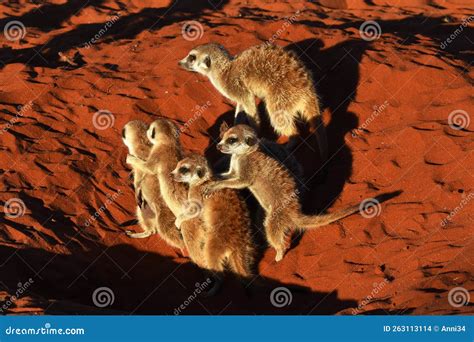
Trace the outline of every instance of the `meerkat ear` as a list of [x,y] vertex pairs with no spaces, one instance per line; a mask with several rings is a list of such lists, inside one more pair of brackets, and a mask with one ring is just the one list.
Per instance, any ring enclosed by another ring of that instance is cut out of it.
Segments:
[[199,167],[196,169],[197,173],[197,174],[199,178],[203,178],[205,174],[205,170],[203,168]]
[[211,60],[209,56],[207,56],[205,57],[203,62],[207,69],[209,69],[211,65]]
[[225,121],[224,120],[220,126],[219,131],[220,131],[219,135],[219,139],[220,137],[222,140],[222,138],[225,133],[229,128],[229,126],[227,122]]
[[245,139],[246,144],[249,146],[254,146],[257,142],[257,138],[253,136],[247,136]]

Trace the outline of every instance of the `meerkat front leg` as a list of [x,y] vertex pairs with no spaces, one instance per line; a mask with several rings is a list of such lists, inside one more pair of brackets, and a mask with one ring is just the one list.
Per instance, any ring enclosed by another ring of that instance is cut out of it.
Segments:
[[242,107],[240,103],[237,103],[235,110],[234,118],[237,118],[238,114],[242,111]]
[[128,156],[127,154],[126,163],[128,164],[134,168],[146,173],[154,173],[152,169],[150,167],[147,162],[139,158],[129,154]]
[[257,108],[254,96],[252,95],[248,95],[245,99],[245,100],[242,104],[242,106],[246,114],[251,117],[253,121],[252,124],[255,128],[259,128],[260,126],[260,119],[258,115]]
[[243,189],[249,186],[248,182],[245,181],[239,178],[231,178],[229,179],[225,179],[221,181],[216,181],[208,185],[204,191],[204,196],[207,197],[214,192],[218,190],[226,188],[239,189]]

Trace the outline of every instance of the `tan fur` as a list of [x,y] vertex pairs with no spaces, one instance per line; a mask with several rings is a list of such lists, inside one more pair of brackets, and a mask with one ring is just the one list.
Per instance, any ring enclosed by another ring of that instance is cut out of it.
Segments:
[[[213,271],[223,272],[226,263],[234,273],[248,279],[253,274],[253,266],[256,253],[251,231],[251,223],[246,203],[240,197],[237,191],[230,189],[225,189],[217,191],[208,197],[203,197],[203,191],[212,181],[212,171],[206,159],[200,155],[194,154],[180,161],[173,172],[175,181],[189,183],[188,201],[200,207],[200,216],[204,224],[206,234],[204,251],[205,259],[208,268]],[[190,215],[184,214],[178,218],[181,224],[189,217],[194,218],[194,214]]]
[[[145,160],[129,155],[126,162],[143,172],[156,176],[159,181],[161,195],[164,201],[176,218],[179,217],[183,210],[183,203],[187,200],[188,188],[186,184],[174,182],[171,173],[179,161],[182,157],[181,145],[179,141],[177,127],[170,121],[163,118],[153,122],[148,129],[147,135],[153,146],[152,147],[148,158]],[[191,259],[201,267],[205,268],[203,253],[204,239],[201,227],[202,223],[200,219],[193,219],[185,222],[181,227],[181,232],[185,246]]]
[[260,122],[254,97],[264,99],[271,123],[278,135],[293,136],[298,134],[296,123],[299,117],[315,126],[321,156],[324,162],[327,158],[327,141],[324,126],[322,122],[318,99],[311,74],[295,54],[280,47],[268,44],[251,47],[233,58],[222,45],[211,43],[196,47],[180,62],[181,66],[187,70],[198,72],[206,76],[222,95],[237,103],[236,116],[242,109],[252,118],[258,127]]
[[[136,233],[126,232],[130,237],[137,238],[143,238],[157,233],[171,246],[183,250],[185,246],[180,232],[175,228],[174,223],[175,217],[166,204],[163,199],[160,192],[160,185],[157,177],[148,173],[144,172],[137,168],[132,169],[135,190],[138,203],[136,213],[140,226],[144,231],[140,233]],[[152,146],[146,135],[147,125],[143,122],[136,120],[127,123],[124,127],[122,133],[123,141],[129,150],[129,154],[141,159],[146,160],[150,153]]]
[[303,215],[296,185],[288,170],[277,161],[266,154],[260,148],[256,133],[251,127],[244,125],[238,125],[229,129],[224,135],[218,147],[223,153],[232,154],[230,168],[225,180],[217,182],[209,186],[207,193],[211,193],[216,190],[226,188],[240,189],[248,187],[266,212],[266,216],[264,225],[267,239],[269,243],[277,252],[275,260],[278,261],[282,259],[287,248],[286,236],[297,229],[313,228],[323,226],[359,211],[359,206],[353,206],[335,213],[322,215]]

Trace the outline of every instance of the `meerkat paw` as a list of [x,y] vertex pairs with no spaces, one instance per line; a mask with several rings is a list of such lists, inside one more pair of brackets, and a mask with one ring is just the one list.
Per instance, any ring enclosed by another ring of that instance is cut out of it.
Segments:
[[209,198],[212,194],[212,193],[216,191],[217,189],[215,185],[208,185],[208,186],[204,188],[202,193],[204,198]]
[[147,232],[135,233],[131,231],[126,231],[127,236],[131,237],[132,238],[146,238],[150,236],[151,234],[151,232]]
[[136,160],[140,159],[132,155],[128,154],[126,158],[126,163],[129,165],[133,165],[138,161]]
[[281,261],[283,259],[284,253],[284,252],[280,250],[278,251],[277,251],[275,259],[276,263],[277,262]]

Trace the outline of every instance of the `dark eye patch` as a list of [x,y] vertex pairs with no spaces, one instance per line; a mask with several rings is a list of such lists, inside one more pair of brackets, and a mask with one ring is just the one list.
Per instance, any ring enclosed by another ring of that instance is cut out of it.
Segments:
[[238,138],[232,137],[231,137],[227,139],[226,142],[228,144],[232,145],[238,142]]
[[188,58],[188,62],[192,63],[196,60],[196,56],[194,55],[189,55]]
[[183,166],[184,167],[180,167],[179,169],[179,173],[184,174],[185,174],[189,173],[189,169],[188,168]]

